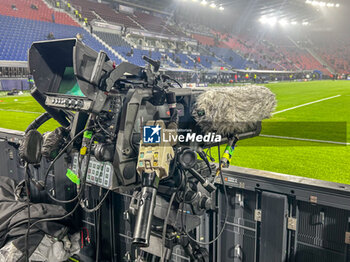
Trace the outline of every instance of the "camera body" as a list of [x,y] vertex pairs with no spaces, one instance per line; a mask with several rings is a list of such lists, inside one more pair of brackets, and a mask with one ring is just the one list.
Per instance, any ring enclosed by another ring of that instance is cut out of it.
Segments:
[[[187,233],[197,227],[200,222],[199,216],[216,209],[214,177],[219,175],[214,173],[215,165],[210,164],[203,149],[227,143],[231,152],[237,140],[257,136],[260,132],[262,122],[256,121],[241,133],[226,133],[223,137],[219,134],[215,135],[216,124],[207,122],[215,115],[215,108],[210,108],[214,114],[205,116],[209,110],[196,108],[197,99],[206,91],[202,89],[186,88],[160,70],[160,62],[143,56],[148,65],[141,67],[125,62],[115,65],[102,50],[98,53],[74,38],[33,43],[29,51],[29,68],[36,85],[31,91],[32,95],[47,112],[62,125],[67,136],[59,139],[70,140],[65,159],[71,175],[83,180],[82,187],[87,183],[120,193],[124,192],[133,195],[129,210],[125,215],[134,228],[133,245],[139,249],[160,257],[164,255],[163,251],[153,249],[149,244],[159,243],[160,238],[164,241],[163,245],[171,250],[174,245],[182,245],[192,259],[205,262],[206,249],[202,249]],[[45,153],[53,156],[50,145],[56,145],[55,141],[46,144],[44,139]],[[233,153],[228,153],[224,157],[229,161]],[[226,122],[216,121],[220,125]],[[207,126],[211,127],[208,134]],[[232,127],[236,123],[229,123]]]
[[[191,129],[196,127],[191,112],[195,99],[202,91],[174,87],[166,76],[158,71],[157,64],[144,68],[125,62],[115,67],[104,52],[96,52],[75,39],[46,41],[33,43],[29,51],[29,68],[37,86],[32,92],[33,97],[61,124],[70,128],[72,137],[78,133],[86,124],[89,117],[93,115],[98,126],[95,130],[101,133],[101,142],[93,146],[93,154],[90,160],[92,168],[86,182],[113,190],[119,188],[128,188],[138,185],[139,181],[136,170],[139,144],[142,137],[142,129],[144,124],[152,120],[163,120],[166,126],[170,120],[170,108],[166,101],[166,92],[174,92],[176,99],[176,109],[178,113],[178,127]],[[73,155],[71,166],[73,171],[78,172],[77,162],[79,154],[77,150]],[[69,112],[75,112],[74,116]]]

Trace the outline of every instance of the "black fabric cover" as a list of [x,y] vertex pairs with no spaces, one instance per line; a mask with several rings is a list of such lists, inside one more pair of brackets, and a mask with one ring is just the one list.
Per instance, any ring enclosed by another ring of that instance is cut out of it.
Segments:
[[55,131],[49,132],[44,134],[44,142],[42,147],[42,151],[41,151],[43,156],[50,160],[53,160],[58,154],[61,147],[64,143],[64,139],[68,134],[67,130],[63,127],[59,127],[54,130]]
[[36,130],[29,130],[24,136],[20,146],[19,151],[20,157],[28,163],[33,164],[39,163],[41,159],[41,154],[42,140],[42,135]]
[[[14,245],[25,254],[25,235],[27,231],[28,214],[27,205],[25,202],[17,201],[15,199],[14,191],[16,186],[15,182],[9,178],[5,177],[0,177],[0,249],[4,246],[7,241],[13,241]],[[64,225],[64,221],[56,221],[54,222],[46,222],[40,223],[32,228],[30,232],[28,244],[29,244],[29,255],[31,255],[41,241],[45,234],[59,238],[59,239],[67,233],[67,229]],[[31,223],[39,219],[44,218],[60,217],[66,214],[65,208],[56,205],[39,203],[40,204],[35,204],[31,203],[30,214],[31,212]],[[18,261],[24,261],[24,256]]]

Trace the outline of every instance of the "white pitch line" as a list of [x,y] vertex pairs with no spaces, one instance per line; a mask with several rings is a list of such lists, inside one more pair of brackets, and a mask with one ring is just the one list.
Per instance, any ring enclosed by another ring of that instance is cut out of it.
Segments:
[[303,104],[289,108],[279,111],[272,113],[272,115],[278,114],[283,112],[291,110],[305,106],[316,103],[331,99],[342,96],[340,95],[335,95],[337,96],[333,96],[318,100]]
[[300,138],[292,137],[282,136],[270,135],[260,134],[259,136],[263,137],[274,138],[284,139],[291,140],[304,141],[311,142],[324,143],[333,144],[346,145],[350,145],[350,143],[342,142],[333,141],[323,140],[312,139]]
[[25,113],[38,114],[42,114],[42,112],[25,111],[19,110],[4,109],[0,109],[0,111],[16,112],[21,113]]

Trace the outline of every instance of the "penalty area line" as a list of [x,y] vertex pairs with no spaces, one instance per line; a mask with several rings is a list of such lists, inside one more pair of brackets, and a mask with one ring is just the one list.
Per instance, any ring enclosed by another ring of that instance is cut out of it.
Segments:
[[23,113],[38,114],[44,114],[41,112],[26,111],[18,110],[4,109],[0,109],[0,111],[11,112]]
[[263,137],[272,138],[284,139],[291,140],[304,141],[309,142],[326,143],[331,144],[335,144],[349,146],[350,144],[350,143],[344,142],[333,141],[323,140],[312,139],[302,138],[292,137],[282,136],[270,135],[260,134],[259,136]]
[[340,95],[337,95],[329,97],[314,101],[303,104],[289,108],[282,110],[272,113],[272,115],[278,114],[284,112],[298,108],[309,105],[320,102],[331,99],[336,98],[342,96]]

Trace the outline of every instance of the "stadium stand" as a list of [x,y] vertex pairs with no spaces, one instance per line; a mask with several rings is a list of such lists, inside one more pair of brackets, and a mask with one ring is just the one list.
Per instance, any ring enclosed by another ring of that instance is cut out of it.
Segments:
[[165,52],[153,51],[139,49],[135,48],[131,48],[130,46],[113,46],[113,47],[116,51],[130,62],[140,66],[145,66],[145,62],[142,58],[143,55],[150,57],[153,59],[162,61],[162,65],[165,67],[171,67],[175,68],[179,66],[171,61],[169,58],[172,57],[173,54],[169,52]]
[[212,37],[207,36],[198,34],[192,34],[192,37],[200,43],[205,46],[213,46],[215,45],[214,38]]
[[53,36],[58,39],[61,38],[72,38],[79,34],[83,35],[83,42],[97,51],[105,50],[109,57],[117,63],[121,63],[121,60],[115,56],[85,30],[80,27],[65,25],[39,21],[0,15],[0,22],[1,25],[0,30],[0,60],[28,61],[27,52],[33,41],[46,40],[49,33],[53,33]]
[[183,31],[185,31],[191,34],[196,34],[203,35],[211,37],[213,37],[212,30],[209,28],[203,25],[196,23],[186,23],[180,22],[180,25]]
[[180,54],[176,54],[175,57],[176,57],[181,61],[180,65],[184,68],[189,69],[193,69],[195,67],[195,63],[185,54],[178,53]]
[[308,39],[307,47],[312,48],[325,62],[333,67],[337,72],[342,73],[350,73],[350,48],[349,44],[350,38],[346,35],[334,35],[330,33],[326,39],[322,34],[318,34],[314,32],[312,36],[312,40]]
[[101,18],[106,21],[112,22],[123,25],[129,27],[138,29],[142,29],[138,24],[133,21],[128,15],[120,12],[116,12],[110,4],[104,3],[99,3],[90,1],[82,0],[71,0],[72,6],[78,9],[81,13],[84,18],[88,18],[90,20],[94,19],[101,20]]
[[54,17],[55,23],[75,26],[79,26],[79,24],[73,20],[70,16],[63,12],[58,12],[51,9],[43,2],[40,0],[30,0],[32,1],[24,0],[0,0],[0,15],[4,15],[9,16],[41,21],[52,22],[54,13]]
[[[191,37],[199,42],[199,47],[195,55],[190,53],[181,53],[178,48],[174,54],[176,44],[172,46],[153,38],[148,46],[143,46],[144,50],[137,48],[132,48],[122,35],[93,30],[93,33],[101,39],[128,61],[141,66],[145,65],[142,56],[146,55],[159,60],[167,67],[181,67],[187,69],[208,69],[225,66],[238,69],[285,70],[293,71],[308,70],[318,70],[326,74],[331,74],[325,63],[331,66],[339,73],[345,73],[350,71],[349,58],[350,49],[346,38],[337,42],[331,37],[326,41],[319,41],[323,36],[313,36],[316,46],[310,39],[304,40],[308,45],[301,45],[282,35],[256,35],[249,33],[234,35],[213,30],[206,26],[182,22],[178,25],[169,17],[164,14],[157,14],[136,8],[133,14],[125,13],[115,10],[113,4],[82,0],[71,0],[70,4],[81,13],[83,18],[100,20],[120,24],[124,28],[131,28],[180,37]],[[27,60],[27,51],[33,41],[45,40],[50,32],[56,38],[75,37],[78,33],[83,35],[83,41],[97,51],[105,50],[110,57],[118,63],[122,61],[114,54],[66,13],[56,11],[41,0],[14,0],[8,1],[0,0],[0,21],[3,26],[0,30],[0,60],[6,60],[23,61]],[[333,52],[328,52],[331,46],[336,46]],[[53,13],[55,18],[54,24],[52,17]],[[148,52],[149,48],[156,49]],[[310,52],[310,47],[315,53]]]
[[[348,48],[347,50],[347,51],[337,52],[333,54],[327,53],[329,52],[321,49],[317,52],[322,55],[323,59],[329,63],[332,67],[336,69],[337,72],[346,74],[346,73],[350,72],[350,68],[349,61],[350,57],[344,57],[344,54],[348,54],[350,51]],[[344,49],[349,47],[348,46],[344,46]]]
[[88,20],[94,20],[92,19],[103,20],[115,23],[122,25],[127,28],[131,28],[138,29],[171,35],[185,36],[185,34],[177,27],[172,23],[168,23],[168,21],[162,17],[153,15],[148,12],[144,11],[135,11],[134,14],[125,13],[115,10],[111,4],[105,3],[101,3],[93,2],[85,0],[71,0],[73,6],[79,10],[84,18],[88,18]]
[[[222,65],[219,61],[218,59],[211,55],[201,55],[199,56],[200,60],[200,64],[206,68],[209,69],[216,65],[219,67],[223,66]],[[198,59],[197,56],[196,58]],[[192,57],[194,57],[193,55]]]
[[280,52],[283,54],[284,60],[291,61],[291,62],[287,68],[293,68],[293,64],[297,70],[309,70],[318,69],[324,72],[326,72],[325,71],[322,64],[321,64],[305,50],[300,49],[296,47],[279,47]]
[[94,31],[94,35],[95,34],[102,39],[109,45],[113,47],[130,47],[130,46],[120,35],[111,33],[105,32]]
[[151,15],[144,12],[137,11],[134,13],[135,19],[138,23],[142,25],[143,28],[150,31],[162,33],[167,34],[173,34],[166,26],[163,19],[162,18]]
[[219,34],[218,38],[223,42],[224,42],[227,47],[233,50],[242,57],[249,61],[250,61],[251,67],[260,69],[271,70],[275,69],[278,70],[286,70],[286,68],[282,66],[277,62],[279,55],[275,51],[275,49],[268,46],[262,42],[249,36],[242,35],[236,36],[225,34]]
[[[329,74],[330,72],[324,68],[325,67],[304,49],[298,47],[288,39],[282,36],[274,37],[267,35],[264,36],[262,41],[259,36],[243,35],[236,36],[214,32],[218,35],[219,41],[224,43],[231,49],[235,51],[247,60],[253,62],[253,66],[250,67],[269,70],[313,70],[317,69],[324,73]],[[232,56],[229,51],[220,51],[223,55],[225,62],[232,64],[231,61],[227,61],[227,55]],[[235,67],[240,66],[235,63],[232,65]],[[237,58],[233,60],[236,62]]]
[[211,50],[218,56],[233,68],[246,68],[247,66],[251,68],[256,68],[256,67],[253,63],[253,66],[248,66],[248,61],[239,55],[231,49],[225,48],[216,47],[212,47]]

